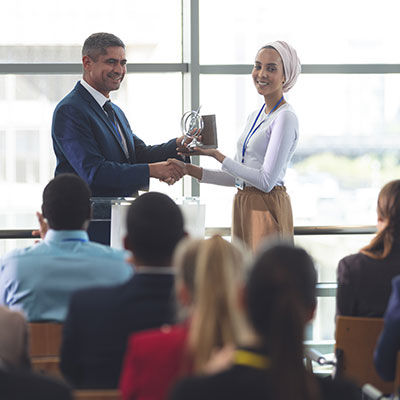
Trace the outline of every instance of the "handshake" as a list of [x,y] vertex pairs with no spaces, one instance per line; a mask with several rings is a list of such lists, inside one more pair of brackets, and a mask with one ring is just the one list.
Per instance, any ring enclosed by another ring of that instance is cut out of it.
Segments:
[[175,159],[168,159],[167,161],[154,163],[149,164],[149,169],[150,177],[158,178],[159,180],[171,185],[181,179],[184,175],[188,174],[188,168],[187,164],[182,161]]

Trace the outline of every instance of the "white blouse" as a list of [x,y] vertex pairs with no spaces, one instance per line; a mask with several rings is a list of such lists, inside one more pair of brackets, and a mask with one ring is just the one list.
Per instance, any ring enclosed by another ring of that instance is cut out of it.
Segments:
[[243,144],[260,110],[255,111],[249,116],[244,130],[238,141],[236,155],[234,159],[227,157],[223,161],[221,170],[203,169],[203,174],[201,182],[229,186],[235,186],[235,178],[240,178],[249,186],[253,186],[265,192],[269,192],[277,185],[282,186],[287,167],[297,146],[299,132],[298,121],[293,109],[290,104],[286,103],[268,116],[263,110],[258,120],[256,126],[262,121],[263,122],[248,142],[243,163],[241,162]]

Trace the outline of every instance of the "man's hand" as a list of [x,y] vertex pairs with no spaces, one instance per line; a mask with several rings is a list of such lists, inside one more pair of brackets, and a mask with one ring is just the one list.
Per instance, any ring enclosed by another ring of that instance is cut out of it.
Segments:
[[39,229],[37,230],[32,231],[32,236],[38,237],[39,235],[42,240],[43,240],[49,228],[47,223],[45,219],[41,213],[40,212],[36,212],[36,215],[38,219],[39,223]]
[[[168,163],[174,164],[178,167],[182,169],[183,173],[183,175],[187,175],[188,173],[188,166],[190,165],[176,159],[172,159],[172,158],[167,160]],[[167,179],[160,179],[160,181],[162,181],[170,185],[174,184],[177,181],[172,177],[171,177]]]
[[157,178],[169,184],[173,184],[181,178],[187,173],[186,164],[178,160],[172,159],[168,159],[168,161],[153,163],[149,164],[150,177]]

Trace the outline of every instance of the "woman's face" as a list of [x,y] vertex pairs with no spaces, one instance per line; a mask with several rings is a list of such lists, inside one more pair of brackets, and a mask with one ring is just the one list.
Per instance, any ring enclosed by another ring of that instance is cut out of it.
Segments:
[[280,55],[275,49],[265,48],[267,49],[261,49],[257,54],[252,72],[252,76],[254,84],[259,94],[266,96],[274,95],[282,93],[283,84],[285,79],[283,65]]

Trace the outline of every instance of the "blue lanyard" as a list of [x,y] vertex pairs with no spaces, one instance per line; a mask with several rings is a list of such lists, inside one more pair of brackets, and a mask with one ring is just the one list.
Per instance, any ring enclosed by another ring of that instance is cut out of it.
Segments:
[[76,241],[81,242],[85,242],[89,241],[87,239],[79,238],[68,238],[61,240],[64,242]]
[[[254,130],[254,128],[261,114],[265,107],[265,104],[263,104],[254,122],[245,139],[243,144],[242,151],[242,163],[244,162],[244,158],[248,144],[251,138],[258,129],[265,121],[265,120],[261,121],[257,126]],[[267,117],[269,117],[272,112],[275,111],[280,104],[284,99],[283,95],[268,114]]]

